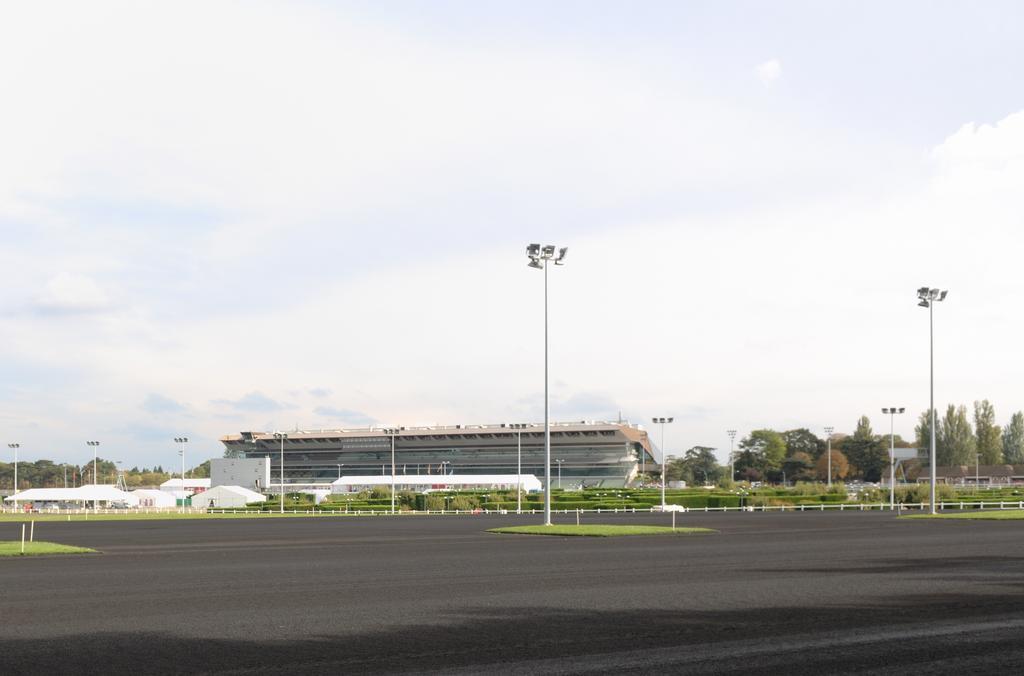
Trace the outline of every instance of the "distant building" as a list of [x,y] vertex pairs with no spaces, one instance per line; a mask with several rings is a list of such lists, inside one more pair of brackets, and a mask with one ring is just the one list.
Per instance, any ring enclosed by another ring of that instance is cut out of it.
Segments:
[[[520,430],[508,424],[401,427],[394,435],[396,473],[400,475],[508,475],[517,473],[518,442],[522,442],[522,474],[544,478],[544,426],[537,422]],[[647,432],[642,427],[623,422],[618,423],[581,421],[551,423],[552,481],[556,480],[558,469],[556,458],[561,460],[562,486],[567,487],[623,486],[633,480],[642,465],[649,471],[657,468],[654,448]],[[390,476],[392,435],[383,428],[289,431],[284,441],[285,483],[291,488],[324,486],[343,476]],[[270,457],[271,486],[279,482],[281,441],[271,432],[243,432],[221,438],[229,454],[251,459]]]
[[[1024,465],[967,465],[943,467],[936,467],[936,483],[965,486],[980,485],[993,486],[1024,485]],[[918,483],[927,483],[930,479],[926,468],[918,477]]]
[[267,490],[271,485],[270,460],[266,456],[256,458],[224,458],[210,459],[210,486],[214,487],[222,485],[239,486],[258,492]]

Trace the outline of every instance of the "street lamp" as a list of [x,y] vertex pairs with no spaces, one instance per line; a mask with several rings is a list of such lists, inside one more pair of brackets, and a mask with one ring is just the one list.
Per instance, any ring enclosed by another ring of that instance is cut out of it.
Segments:
[[948,291],[935,288],[922,287],[918,289],[919,306],[929,308],[930,361],[930,415],[931,419],[930,428],[930,512],[936,515],[936,469],[937,465],[936,454],[936,418],[934,402],[934,327],[933,310],[935,302],[941,302],[946,298]]
[[834,427],[828,426],[823,428],[827,436],[827,470],[828,474],[827,483],[828,488],[831,488],[832,484],[831,452],[831,443]]
[[551,467],[549,385],[548,325],[548,263],[553,261],[555,265],[563,265],[567,251],[567,247],[558,248],[558,254],[554,245],[542,245],[535,243],[530,243],[525,251],[530,260],[527,266],[544,271],[544,391],[545,471],[544,525],[552,525],[551,518]]
[[[18,492],[18,450],[20,447],[20,443],[9,443],[8,445],[14,452],[14,478],[13,491],[12,495],[16,495]],[[15,512],[18,508],[17,500],[13,501]]]
[[285,492],[284,456],[284,445],[285,441],[288,437],[287,433],[279,432],[275,431],[273,434],[274,438],[280,440],[280,513],[284,514]]
[[509,426],[517,431],[517,514],[521,514],[522,480],[521,456],[522,454],[522,431],[526,426],[526,424],[520,423],[513,423]]
[[662,512],[666,511],[666,497],[665,493],[666,485],[666,474],[668,457],[666,452],[664,440],[665,425],[674,421],[674,417],[653,417],[652,423],[661,425],[661,449],[662,455],[661,486]]
[[385,428],[383,431],[391,437],[391,513],[395,515],[396,509],[395,499],[396,481],[395,446],[395,438],[400,429],[398,428]]
[[894,416],[897,414],[902,414],[906,411],[904,407],[891,407],[887,408],[882,408],[882,413],[890,415],[890,436],[891,440],[890,447],[890,509],[895,510],[895,466],[894,443]]
[[[180,445],[178,453],[181,458],[181,487],[183,494],[186,490],[185,483],[185,445],[188,441],[188,437],[175,437],[174,441]],[[182,503],[184,506],[184,497]]]
[[735,475],[734,464],[735,460],[734,455],[734,442],[737,431],[735,430],[727,430],[727,434],[730,439],[730,453],[729,457],[730,465],[730,481],[735,481]]

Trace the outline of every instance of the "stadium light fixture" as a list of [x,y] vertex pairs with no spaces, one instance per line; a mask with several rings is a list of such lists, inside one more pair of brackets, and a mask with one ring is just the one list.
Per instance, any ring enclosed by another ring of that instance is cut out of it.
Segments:
[[98,441],[86,441],[87,445],[93,448],[94,454],[94,474],[93,481],[94,485],[98,485],[98,469],[97,471],[98,463],[98,447],[101,443]]
[[522,467],[521,463],[522,451],[522,431],[527,425],[523,423],[510,423],[509,427],[516,430],[517,434],[517,514],[521,514],[522,480]]
[[729,456],[730,472],[730,481],[735,481],[735,472],[734,442],[737,432],[735,429],[726,431],[730,439],[730,452]]
[[[181,488],[184,493],[185,489],[185,445],[188,441],[188,437],[175,437],[174,441],[179,444],[180,448],[178,453],[181,458]],[[182,503],[184,506],[184,499]]]
[[666,451],[664,440],[665,429],[665,425],[673,422],[675,417],[653,417],[652,423],[661,425],[661,452],[662,456],[661,483],[662,512],[666,512],[666,494],[667,472],[667,463],[668,457]]
[[882,413],[890,415],[890,510],[895,511],[895,465],[894,442],[894,416],[897,414],[902,414],[906,411],[904,407],[882,407]]
[[[545,453],[545,488],[544,511],[544,525],[552,525],[551,518],[551,460],[550,427],[549,374],[548,301],[548,262],[553,261],[557,265],[562,265],[567,251],[567,247],[558,248],[554,245],[543,245],[535,243],[528,245],[526,249],[527,256],[531,259],[527,266],[537,269],[542,269],[544,273],[544,389],[545,411],[544,417]],[[556,258],[556,248],[559,252]]]
[[930,475],[930,484],[929,493],[931,514],[937,514],[936,501],[937,462],[936,453],[936,415],[934,403],[934,316],[933,312],[935,302],[941,302],[946,298],[948,291],[935,288],[922,287],[918,289],[919,306],[929,309],[930,365]]
[[401,428],[384,428],[383,431],[390,436],[391,446],[391,513],[396,514],[396,503],[395,499],[396,487],[396,472],[395,449],[395,438]]
[[[9,443],[8,447],[14,450],[14,476],[13,491],[12,495],[16,495],[18,492],[18,450],[20,447],[20,443]],[[17,512],[18,508],[17,500],[13,501],[15,511]]]
[[280,444],[280,513],[284,515],[285,491],[284,453],[284,447],[285,441],[288,437],[287,433],[276,431],[273,434],[274,438],[279,440]]
[[827,486],[831,489],[832,481],[831,452],[831,443],[834,430],[834,427],[830,426],[825,426],[824,430],[827,436],[827,471],[828,473]]

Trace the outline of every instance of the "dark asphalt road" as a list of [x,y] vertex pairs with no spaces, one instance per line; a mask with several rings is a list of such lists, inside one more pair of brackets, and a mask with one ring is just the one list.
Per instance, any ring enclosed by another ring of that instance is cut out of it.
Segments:
[[[716,528],[719,534],[693,537],[577,538],[499,536],[482,532],[488,527],[538,521],[538,517],[498,516],[37,523],[38,539],[95,547],[102,555],[0,560],[0,673],[379,673],[383,672],[540,673],[1018,673],[1024,670],[1024,522],[899,521],[884,513],[688,514],[678,523]],[[634,523],[667,523],[663,516],[628,517]],[[601,515],[600,522],[620,522],[628,518]]]

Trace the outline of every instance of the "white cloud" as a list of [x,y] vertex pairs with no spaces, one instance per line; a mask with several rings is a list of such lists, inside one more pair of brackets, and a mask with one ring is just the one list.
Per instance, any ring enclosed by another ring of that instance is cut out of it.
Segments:
[[88,276],[74,273],[61,272],[46,283],[44,291],[38,297],[35,304],[37,310],[48,313],[84,313],[100,311],[106,309],[109,305],[109,299],[97,282]]
[[780,60],[776,59],[772,59],[759,64],[755,68],[755,72],[764,87],[771,87],[775,82],[781,78],[782,74],[782,65]]

